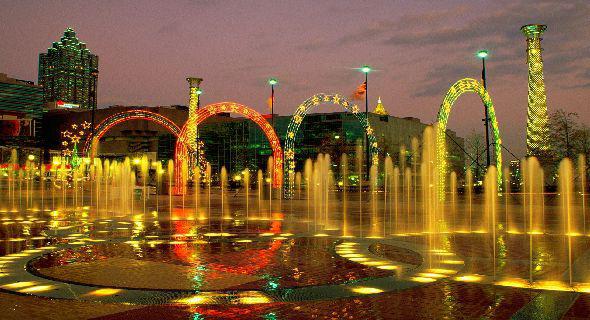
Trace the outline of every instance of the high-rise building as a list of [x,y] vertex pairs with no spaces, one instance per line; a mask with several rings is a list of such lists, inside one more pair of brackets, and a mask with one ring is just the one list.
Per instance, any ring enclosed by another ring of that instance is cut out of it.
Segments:
[[8,77],[6,74],[0,73],[0,146],[6,146],[33,147],[38,145],[40,136],[41,122],[44,111],[43,93],[42,88],[31,81],[20,80]]
[[38,76],[39,84],[43,86],[44,90],[44,99],[46,103],[54,103],[58,107],[63,106],[85,108],[96,108],[97,102],[98,56],[91,53],[84,42],[80,42],[73,29],[67,28],[64,33],[59,42],[54,42],[47,52],[39,54],[39,72]]

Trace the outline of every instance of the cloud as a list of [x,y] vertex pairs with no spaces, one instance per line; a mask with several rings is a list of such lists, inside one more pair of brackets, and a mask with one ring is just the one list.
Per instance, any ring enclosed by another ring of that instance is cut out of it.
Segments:
[[414,97],[421,97],[442,96],[453,83],[459,79],[467,77],[466,75],[472,74],[473,72],[472,68],[464,64],[446,64],[441,66],[436,67],[428,73],[426,78],[430,79],[413,94]]
[[[451,64],[464,64],[464,55],[460,57],[451,53],[459,51],[476,50],[476,45],[491,49],[493,62],[494,73],[501,78],[512,76],[522,71],[518,64],[523,63],[525,46],[524,37],[516,27],[533,21],[549,25],[547,33],[552,42],[549,46],[544,40],[543,46],[552,48],[544,53],[546,73],[570,75],[579,79],[584,77],[574,72],[580,68],[580,62],[589,58],[586,52],[590,52],[590,48],[583,39],[589,39],[588,19],[590,8],[586,1],[573,1],[565,2],[543,1],[532,2],[522,0],[507,4],[471,19],[460,25],[455,25],[451,19],[455,20],[457,16],[446,17],[440,14],[437,21],[433,21],[434,15],[428,13],[405,17],[396,30],[381,34],[381,43],[388,46],[403,47],[422,51],[426,46],[439,53],[448,53],[446,63]],[[448,80],[466,76],[473,68],[462,66],[440,66],[427,73],[424,79],[425,85],[418,89],[412,96],[422,97],[440,94]],[[573,88],[565,84],[564,88]],[[369,27],[365,32],[371,32]],[[348,39],[355,39],[351,35]]]

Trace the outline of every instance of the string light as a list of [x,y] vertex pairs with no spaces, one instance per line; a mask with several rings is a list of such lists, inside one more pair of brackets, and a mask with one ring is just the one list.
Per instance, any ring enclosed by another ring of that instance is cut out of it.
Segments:
[[378,165],[378,153],[379,151],[377,141],[373,133],[374,131],[364,113],[360,111],[358,106],[349,102],[349,101],[340,95],[336,94],[329,94],[319,93],[309,98],[298,106],[287,129],[287,133],[285,139],[285,171],[288,175],[288,179],[286,179],[285,197],[289,198],[293,195],[294,183],[293,179],[295,168],[295,138],[301,123],[310,109],[322,103],[330,103],[341,106],[345,109],[353,114],[363,126],[368,135],[371,156],[373,165]]
[[[195,114],[195,121],[193,125],[196,127],[211,116],[221,113],[236,113],[241,115],[256,123],[262,130],[269,142],[271,148],[274,161],[273,162],[272,174],[273,178],[272,185],[275,189],[283,186],[283,152],[280,141],[274,130],[268,121],[258,112],[244,105],[233,102],[218,102],[220,103],[211,104],[198,109]],[[175,154],[175,178],[176,186],[182,186],[182,181],[181,170],[177,170],[182,166],[182,161],[190,161],[191,157],[189,153],[190,143],[187,142],[191,139],[189,135],[189,121],[181,129],[177,140]],[[179,194],[185,191],[178,187],[174,191]]]
[[446,132],[449,115],[454,104],[461,95],[465,93],[472,92],[477,93],[488,110],[489,117],[492,129],[493,138],[493,142],[495,150],[496,165],[498,173],[497,176],[498,187],[500,188],[502,184],[502,161],[501,146],[502,142],[493,104],[490,96],[483,86],[477,80],[470,78],[464,78],[454,83],[449,89],[444,98],[439,110],[437,118],[438,124],[436,127],[436,134],[437,164],[439,175],[439,195],[444,198],[445,181],[448,170],[446,143]]
[[89,129],[91,125],[88,121],[84,121],[79,124],[75,123],[71,124],[70,128],[61,132],[62,139],[62,154],[66,159],[70,158],[70,164],[76,167],[80,164],[80,159],[78,155],[78,145],[80,141],[87,133],[87,129]]
[[543,74],[543,66],[541,42],[541,36],[546,29],[546,25],[526,25],[521,28],[522,33],[527,37],[527,53],[528,75],[528,97],[527,120],[527,134],[526,138],[527,148],[527,155],[534,155],[541,151],[547,151],[549,148],[549,138],[548,117],[546,99],[546,91]]
[[[180,134],[180,129],[173,121],[160,114],[140,109],[133,109],[111,115],[102,121],[96,126],[94,138],[90,137],[90,136],[86,138],[84,146],[84,154],[89,156],[89,158],[94,158],[96,154],[96,145],[105,133],[113,127],[123,122],[134,120],[144,120],[156,123],[164,127],[176,137]],[[94,144],[92,140],[96,142]]]

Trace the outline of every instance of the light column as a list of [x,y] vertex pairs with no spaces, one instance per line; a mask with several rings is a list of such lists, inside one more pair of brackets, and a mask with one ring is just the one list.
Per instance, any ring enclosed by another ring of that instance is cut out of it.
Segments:
[[196,151],[197,141],[196,114],[199,104],[199,96],[201,91],[199,87],[203,80],[202,78],[188,77],[186,79],[189,84],[189,113],[187,121],[188,126],[187,129],[188,144],[189,144],[193,151]]
[[[175,194],[186,194],[186,187],[183,183],[181,174],[179,174],[182,170],[182,161],[189,161],[186,167],[191,168],[190,163],[195,160],[198,166],[199,164],[199,153],[197,139],[197,112],[199,105],[199,96],[201,93],[200,84],[203,80],[202,78],[190,77],[185,78],[189,84],[189,112],[186,124],[186,144],[189,146],[186,149],[186,154],[175,157],[177,161],[175,161]],[[180,135],[177,139],[181,139]]]
[[543,74],[543,66],[541,42],[543,33],[546,29],[545,25],[532,24],[521,27],[521,30],[527,39],[528,88],[527,129],[526,144],[527,142],[527,156],[541,155],[549,149],[549,143],[548,116],[546,100],[546,92]]

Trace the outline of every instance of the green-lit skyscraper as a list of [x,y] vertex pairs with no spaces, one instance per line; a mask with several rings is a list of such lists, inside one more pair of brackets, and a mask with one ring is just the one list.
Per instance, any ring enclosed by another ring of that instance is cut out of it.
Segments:
[[83,108],[96,108],[97,102],[98,56],[91,53],[84,42],[80,42],[73,29],[67,28],[64,33],[59,42],[54,42],[47,52],[39,54],[39,73],[38,77],[39,83],[44,89],[44,98],[45,102],[54,102],[61,101],[70,104],[76,104]]

